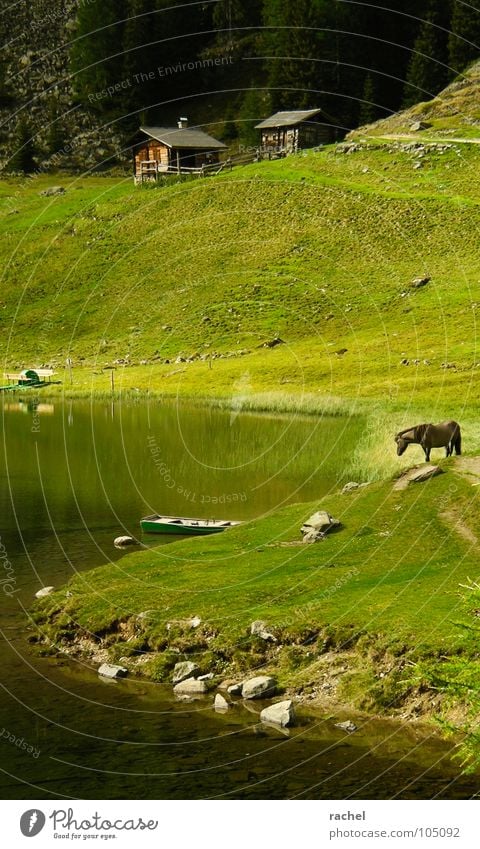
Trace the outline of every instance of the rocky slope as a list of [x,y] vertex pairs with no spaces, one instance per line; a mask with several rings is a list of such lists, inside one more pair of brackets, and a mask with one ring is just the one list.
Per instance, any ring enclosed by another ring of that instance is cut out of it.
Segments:
[[[15,15],[4,13],[0,22],[0,35],[4,47],[2,53],[8,99],[4,99],[0,114],[0,168],[5,166],[16,147],[19,120],[25,117],[33,134],[35,147],[38,152],[36,160],[42,170],[51,167],[76,167],[89,168],[121,153],[122,137],[115,127],[99,128],[91,115],[74,103],[72,83],[69,73],[68,48],[75,31],[75,12],[80,0],[21,0],[15,6]],[[56,121],[63,140],[59,151],[52,158],[49,143],[52,121]]]
[[422,131],[434,135],[440,132],[444,135],[459,136],[471,138],[480,137],[480,62],[476,62],[466,72],[462,74],[436,97],[430,101],[419,103],[412,107],[369,125],[361,127],[351,134],[352,139],[362,136],[381,136]]

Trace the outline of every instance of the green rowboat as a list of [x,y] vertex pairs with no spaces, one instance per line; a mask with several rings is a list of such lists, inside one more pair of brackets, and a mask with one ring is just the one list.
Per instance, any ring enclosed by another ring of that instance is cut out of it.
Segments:
[[219,533],[231,527],[237,526],[241,523],[237,521],[222,521],[213,519],[207,520],[179,517],[174,517],[155,515],[141,518],[140,524],[143,532],[148,533],[155,533],[185,535],[205,535]]

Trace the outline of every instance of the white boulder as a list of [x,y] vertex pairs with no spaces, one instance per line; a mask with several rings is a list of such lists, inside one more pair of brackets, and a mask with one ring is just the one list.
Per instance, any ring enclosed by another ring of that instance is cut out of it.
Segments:
[[263,709],[260,714],[260,718],[262,722],[274,724],[284,728],[295,724],[296,719],[294,706],[292,700],[286,700],[271,705]]
[[111,664],[105,663],[100,666],[97,673],[103,677],[114,679],[124,677],[128,674],[128,670],[124,667]]

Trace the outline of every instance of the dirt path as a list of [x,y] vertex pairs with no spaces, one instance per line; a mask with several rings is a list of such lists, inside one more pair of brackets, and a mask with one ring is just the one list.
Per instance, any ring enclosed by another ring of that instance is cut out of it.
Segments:
[[373,138],[378,139],[397,140],[416,141],[422,144],[444,144],[455,143],[480,145],[480,138],[476,139],[472,139],[457,137],[420,137],[415,134],[386,134]]

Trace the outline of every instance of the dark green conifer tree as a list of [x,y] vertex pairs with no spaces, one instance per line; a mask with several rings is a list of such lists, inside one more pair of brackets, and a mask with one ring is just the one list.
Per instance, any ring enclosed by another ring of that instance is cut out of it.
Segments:
[[80,4],[77,11],[77,24],[74,41],[70,53],[71,69],[74,75],[73,80],[74,89],[77,97],[83,104],[104,114],[114,110],[115,100],[109,96],[100,96],[107,88],[121,81],[122,57],[122,26],[118,21],[124,18],[124,8],[114,0],[89,0],[89,2]]
[[361,126],[372,123],[384,115],[377,102],[378,90],[376,75],[372,73],[367,73],[365,80],[359,114],[359,125]]
[[25,118],[21,118],[18,124],[14,146],[14,152],[8,163],[7,170],[14,172],[22,172],[26,174],[34,172],[36,167],[35,160],[36,149],[30,126]]
[[423,100],[427,100],[441,91],[446,85],[449,79],[448,58],[448,29],[451,7],[449,0],[442,0],[442,4],[438,4],[437,0],[430,0],[425,17],[413,46],[412,54],[407,73],[404,100],[404,105],[409,106]]
[[266,25],[271,28],[268,43],[274,57],[270,64],[269,82],[272,89],[272,100],[274,108],[307,108],[312,106],[321,105],[321,91],[329,91],[332,87],[332,77],[334,73],[335,39],[332,35],[333,23],[332,12],[333,8],[329,0],[296,0],[295,4],[287,0],[275,0],[266,6]]
[[480,58],[480,0],[454,0],[451,24],[451,32],[449,40],[449,63],[454,74],[462,71],[474,61]]
[[66,141],[65,129],[61,118],[58,114],[54,104],[51,104],[49,111],[49,127],[47,137],[47,150],[49,155],[53,155],[59,152],[64,148]]

